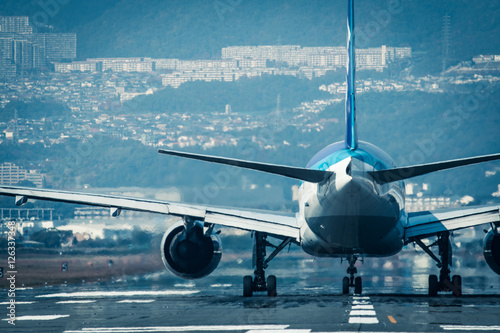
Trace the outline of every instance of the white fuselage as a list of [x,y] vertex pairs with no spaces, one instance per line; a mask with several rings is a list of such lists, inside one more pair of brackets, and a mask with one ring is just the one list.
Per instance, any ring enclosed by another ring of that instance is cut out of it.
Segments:
[[376,163],[366,163],[364,159],[377,162],[378,158],[364,151],[351,153],[346,150],[339,156],[340,160],[332,165],[324,164],[320,168],[335,172],[330,178],[319,184],[304,182],[299,186],[299,219],[301,226],[301,246],[307,253],[317,256],[344,257],[350,255],[354,255],[379,257],[392,255],[400,251],[403,245],[403,233],[406,220],[406,214],[404,210],[404,186],[402,182],[397,182],[381,185],[374,181],[366,171],[375,171]]

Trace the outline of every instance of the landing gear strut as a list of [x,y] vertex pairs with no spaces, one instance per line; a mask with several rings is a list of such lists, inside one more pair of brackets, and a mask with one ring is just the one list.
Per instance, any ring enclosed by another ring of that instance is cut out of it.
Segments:
[[[267,241],[267,234],[262,232],[255,232],[254,237],[253,262],[254,272],[254,277],[248,275],[243,277],[243,297],[251,297],[254,292],[258,292],[267,291],[268,296],[273,297],[277,295],[277,284],[276,277],[273,275],[268,276],[267,281],[265,275],[265,270],[268,266],[269,262],[284,248],[291,243],[292,239],[287,237],[280,245],[276,246]],[[266,247],[271,247],[275,249],[266,259]]]
[[357,268],[354,266],[358,258],[354,255],[350,255],[347,259],[349,263],[349,267],[347,269],[347,273],[351,275],[348,278],[347,276],[343,278],[342,289],[343,294],[348,294],[349,292],[349,287],[354,287],[354,293],[357,294],[361,294],[362,292],[362,281],[361,277],[354,277],[354,276],[357,272]]
[[[438,239],[432,244],[428,246],[423,243],[420,239],[414,239],[415,242],[432,258],[437,262],[437,267],[440,268],[439,280],[437,275],[430,275],[429,278],[428,292],[429,296],[437,296],[439,291],[446,292],[452,291],[453,296],[462,296],[462,279],[460,275],[455,275],[450,278],[450,269],[452,262],[452,250],[450,240],[450,232],[446,231],[438,234]],[[437,245],[439,250],[439,259],[430,249],[430,247],[434,246]]]

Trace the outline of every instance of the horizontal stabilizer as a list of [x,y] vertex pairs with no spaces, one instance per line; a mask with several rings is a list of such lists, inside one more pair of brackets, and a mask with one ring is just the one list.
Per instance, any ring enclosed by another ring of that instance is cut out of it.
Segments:
[[397,181],[422,175],[442,170],[463,166],[500,159],[500,154],[493,154],[489,155],[486,155],[468,158],[439,162],[397,168],[384,170],[372,171],[368,173],[379,183],[387,183]]
[[315,170],[304,168],[287,166],[272,164],[255,162],[229,158],[198,154],[181,152],[161,149],[157,152],[164,154],[199,160],[216,163],[230,165],[238,167],[260,171],[283,176],[309,182],[318,183],[324,181],[334,173],[330,171]]

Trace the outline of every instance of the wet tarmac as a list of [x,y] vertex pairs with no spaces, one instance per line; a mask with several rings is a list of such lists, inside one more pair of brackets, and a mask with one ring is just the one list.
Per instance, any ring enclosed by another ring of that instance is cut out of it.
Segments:
[[[21,290],[16,298],[16,326],[12,326],[4,319],[0,325],[1,332],[58,332],[75,333],[104,332],[265,332],[269,333],[284,332],[407,332],[500,331],[500,296],[465,296],[458,299],[448,295],[434,297],[407,295],[283,295],[272,298],[261,295],[249,299],[233,294],[233,286],[220,286],[221,295],[212,295],[190,287],[180,286],[169,290],[129,289],[122,286],[77,287],[42,288],[31,290]],[[5,310],[8,306],[2,302],[2,306]]]
[[218,269],[209,277],[193,281],[185,281],[165,271],[137,277],[124,276],[108,282],[83,282],[77,285],[48,286],[39,288],[17,288],[15,300],[15,326],[8,323],[10,298],[6,290],[0,290],[0,332],[64,332],[68,333],[125,332],[293,332],[481,332],[500,331],[500,277],[480,263],[476,252],[465,253],[460,262],[454,263],[453,274],[462,274],[464,297],[456,298],[447,293],[434,297],[427,297],[427,274],[437,274],[437,268],[426,256],[409,249],[399,255],[388,259],[367,259],[357,267],[363,279],[363,295],[341,295],[341,280],[345,273],[345,264],[335,259],[313,259],[298,252],[285,254],[273,262],[267,273],[278,276],[278,296],[271,298],[261,293],[251,298],[242,297],[242,276],[251,273],[250,256],[228,253]]

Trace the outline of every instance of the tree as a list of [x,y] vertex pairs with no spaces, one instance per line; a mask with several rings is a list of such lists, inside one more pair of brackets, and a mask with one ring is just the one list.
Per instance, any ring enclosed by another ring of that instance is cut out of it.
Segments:
[[67,238],[72,236],[72,231],[61,231],[54,229],[45,229],[37,232],[31,235],[30,240],[44,243],[45,247],[50,248],[60,248],[63,241]]

